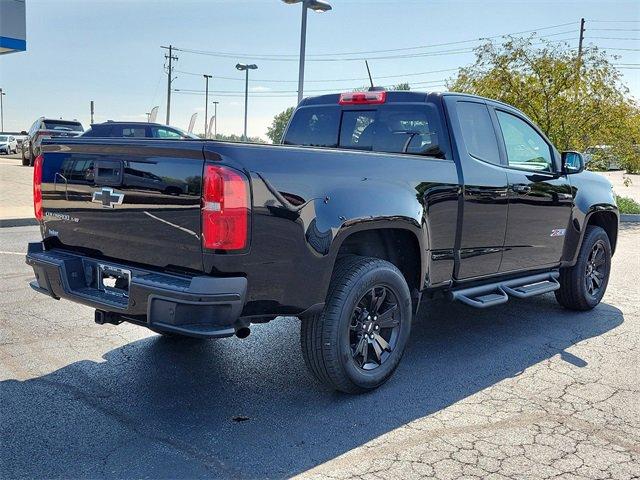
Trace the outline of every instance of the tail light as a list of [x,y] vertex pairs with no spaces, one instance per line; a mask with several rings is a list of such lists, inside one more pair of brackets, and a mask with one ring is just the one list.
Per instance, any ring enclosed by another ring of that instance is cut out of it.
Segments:
[[34,212],[36,220],[42,221],[44,217],[43,211],[42,198],[42,179],[43,157],[44,156],[40,155],[35,158],[34,162],[33,181],[33,194]]
[[244,250],[248,245],[249,223],[249,195],[248,180],[240,173],[227,167],[216,165],[205,165],[203,187],[202,227],[203,248],[213,250]]
[[374,104],[382,104],[386,102],[387,91],[371,91],[369,92],[350,92],[341,94],[339,100],[339,105],[351,105]]

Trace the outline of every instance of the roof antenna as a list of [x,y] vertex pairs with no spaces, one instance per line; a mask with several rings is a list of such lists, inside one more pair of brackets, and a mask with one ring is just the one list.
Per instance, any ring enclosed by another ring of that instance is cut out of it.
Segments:
[[371,73],[368,62],[368,60],[365,60],[365,63],[367,70],[371,86],[370,89],[374,89],[375,88],[374,85]]

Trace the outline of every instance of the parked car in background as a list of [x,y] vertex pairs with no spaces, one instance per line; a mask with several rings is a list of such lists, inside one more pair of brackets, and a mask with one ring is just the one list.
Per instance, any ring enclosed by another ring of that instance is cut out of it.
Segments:
[[178,128],[155,123],[141,122],[124,122],[109,121],[99,124],[92,124],[90,128],[81,136],[86,137],[102,138],[111,137],[134,138],[146,138],[165,139],[169,140],[173,139],[177,140],[182,139],[198,139],[199,137]]
[[43,139],[57,137],[70,138],[80,136],[84,131],[82,124],[76,120],[48,119],[44,117],[39,117],[34,123],[28,131],[26,140],[22,142],[21,148],[22,156],[22,166],[33,165],[34,160],[41,152],[40,146]]
[[17,153],[17,149],[18,147],[16,138],[12,135],[0,135],[0,153],[9,154],[13,153]]
[[618,170],[622,168],[619,158],[615,154],[611,146],[607,145],[595,145],[597,146],[588,147],[583,154],[586,166],[593,170]]
[[26,132],[23,132],[19,135],[15,135],[16,140],[17,144],[18,150],[21,150],[23,142],[29,137],[26,134]]

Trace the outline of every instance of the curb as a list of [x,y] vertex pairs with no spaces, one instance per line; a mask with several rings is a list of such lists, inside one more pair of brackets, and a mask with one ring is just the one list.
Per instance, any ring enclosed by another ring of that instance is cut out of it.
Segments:
[[623,222],[640,223],[640,214],[621,214],[620,217],[620,221]]
[[4,219],[0,220],[0,228],[18,227],[27,226],[34,226],[39,224],[34,218],[17,218],[15,219]]

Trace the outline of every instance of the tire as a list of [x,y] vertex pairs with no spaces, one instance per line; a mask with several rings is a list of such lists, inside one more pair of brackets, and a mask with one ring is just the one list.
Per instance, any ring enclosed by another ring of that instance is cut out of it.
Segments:
[[347,393],[361,393],[375,389],[387,381],[397,368],[409,338],[412,316],[412,305],[409,288],[403,275],[393,264],[377,258],[349,256],[337,260],[327,296],[324,311],[301,322],[301,347],[307,368],[320,381],[333,389]]
[[29,160],[25,157],[24,152],[24,150],[22,150],[22,166],[29,166]]
[[572,267],[561,269],[559,281],[561,286],[555,293],[557,301],[564,307],[572,310],[583,311],[590,310],[599,304],[606,290],[608,283],[611,265],[611,247],[608,235],[601,227],[589,225],[586,230],[576,264]]

